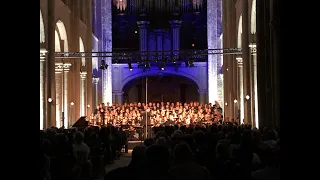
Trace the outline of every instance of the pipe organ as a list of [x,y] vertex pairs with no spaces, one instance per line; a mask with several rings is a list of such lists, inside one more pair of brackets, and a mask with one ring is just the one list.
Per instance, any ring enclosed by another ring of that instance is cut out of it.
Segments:
[[136,13],[140,13],[142,10],[144,13],[153,12],[165,12],[170,13],[177,12],[181,13],[198,12],[206,12],[207,6],[206,0],[113,0],[113,8],[114,12],[121,13],[125,13],[129,14]]

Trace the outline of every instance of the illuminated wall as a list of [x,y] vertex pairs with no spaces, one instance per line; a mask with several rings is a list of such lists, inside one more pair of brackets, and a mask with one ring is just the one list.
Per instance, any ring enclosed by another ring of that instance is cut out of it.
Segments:
[[[102,32],[101,36],[102,42],[102,50],[106,52],[111,52],[112,50],[112,0],[102,0],[101,3],[101,16]],[[102,102],[107,103],[107,102],[112,103],[112,58],[108,57],[104,59],[108,67],[107,69],[102,71]]]
[[[207,35],[208,49],[218,49],[220,45],[219,43],[220,39],[219,36],[220,36],[218,27],[221,27],[221,24],[218,24],[219,17],[218,8],[221,8],[221,0],[208,0],[207,3]],[[210,54],[208,56],[208,95],[209,103],[214,103],[215,100],[219,100],[218,97],[218,68],[219,70],[218,61],[219,60],[218,55],[214,55]],[[220,3],[217,2],[220,1]],[[220,13],[221,15],[221,10]]]

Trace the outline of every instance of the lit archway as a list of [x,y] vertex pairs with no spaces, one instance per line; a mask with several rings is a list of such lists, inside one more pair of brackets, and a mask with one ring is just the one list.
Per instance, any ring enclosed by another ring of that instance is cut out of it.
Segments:
[[[79,51],[81,52],[85,52],[85,50],[83,41],[81,37],[79,37]],[[85,58],[81,58],[81,62],[82,66],[85,66]]]
[[155,69],[151,69],[144,72],[142,73],[144,74],[139,73],[135,73],[123,79],[121,85],[120,89],[124,89],[122,88],[129,82],[134,79],[141,78],[139,77],[145,76],[143,77],[154,76],[181,76],[189,79],[196,83],[198,87],[201,87],[201,83],[199,79],[196,77],[188,73],[184,72],[183,73],[178,71],[163,71],[159,72],[159,70]]
[[55,51],[57,52],[61,52],[61,47],[59,34],[57,30],[55,30]]
[[237,47],[240,48],[242,47],[242,43],[241,45],[242,41],[242,13],[239,18],[238,28],[237,39]]
[[[122,92],[124,93],[123,102],[131,103],[134,102],[142,102],[142,103],[146,102],[146,94],[147,96],[147,102],[184,102],[199,101],[199,95],[198,91],[199,87],[198,87],[197,83],[190,79],[180,75],[158,74],[160,75],[145,76],[141,76],[137,78],[131,80],[123,86]],[[148,86],[146,92],[146,78],[148,78],[147,82]]]
[[256,34],[256,0],[254,0],[252,1],[251,12],[251,32],[252,34]]
[[[69,107],[68,98],[68,72],[70,65],[70,63],[66,63],[56,62],[56,72],[55,76],[56,90],[56,98],[55,102],[56,108],[56,126],[59,127],[63,126],[68,129],[69,122],[68,111]],[[55,51],[58,52],[67,52],[69,51],[69,47],[67,33],[64,23],[60,20],[56,22],[55,39]]]
[[45,35],[44,24],[41,9],[40,12],[40,43],[44,43],[45,41]]
[[68,52],[69,51],[68,48],[68,41],[66,29],[64,24],[60,19],[56,24],[58,31],[59,36],[60,34],[59,38],[60,36],[60,42],[62,39],[63,43],[63,50],[64,52]]

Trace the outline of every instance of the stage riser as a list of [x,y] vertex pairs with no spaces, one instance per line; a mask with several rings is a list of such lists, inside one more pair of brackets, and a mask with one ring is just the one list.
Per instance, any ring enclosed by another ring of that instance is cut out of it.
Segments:
[[132,149],[136,146],[141,145],[143,145],[143,141],[128,141],[128,149]]

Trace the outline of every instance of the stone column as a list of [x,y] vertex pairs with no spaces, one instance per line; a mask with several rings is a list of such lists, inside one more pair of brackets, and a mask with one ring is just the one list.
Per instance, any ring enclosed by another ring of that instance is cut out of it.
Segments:
[[172,45],[172,48],[174,56],[178,56],[179,54],[178,55],[180,48],[180,28],[182,24],[182,21],[180,20],[171,20],[173,21],[169,21],[171,29],[172,43],[171,41]]
[[[217,41],[218,37],[217,24],[217,8],[218,10],[217,4],[217,0],[207,0],[207,35],[208,49],[217,49]],[[214,101],[218,100],[218,84],[217,59],[217,55],[213,54],[209,54],[208,57],[208,95],[209,103],[214,103]]]
[[92,78],[93,88],[93,103],[92,107],[93,105],[92,109],[95,109],[98,104],[99,104],[98,97],[98,89],[99,77],[94,77]]
[[[69,108],[68,95],[68,73],[70,69],[71,65],[70,63],[56,63],[55,72],[55,76],[56,80],[55,85],[56,83],[56,98],[55,102],[56,108],[56,127],[60,127],[64,126],[65,128],[69,128],[69,123],[68,112]],[[64,121],[64,124],[62,124],[62,121]]]
[[155,29],[156,37],[156,42],[157,56],[158,60],[162,60],[163,52],[163,36],[165,32],[163,29],[157,29],[156,31]]
[[[249,32],[250,34],[249,25],[249,19],[248,12],[249,14],[248,5],[249,7],[248,2],[247,0],[243,0],[242,3],[242,49],[243,69],[244,74],[243,75],[243,97],[251,97],[251,83],[250,79],[251,75],[251,71],[249,57]],[[244,119],[245,123],[251,123],[251,101],[249,100],[245,100],[244,103]]]
[[253,78],[253,82],[252,99],[253,105],[252,103],[253,108],[253,112],[252,123],[254,126],[258,128],[259,127],[258,106],[258,93],[257,76],[257,56],[256,45],[257,44],[253,43],[250,45],[250,49],[252,60]]
[[239,89],[240,99],[238,101],[240,108],[240,122],[243,123],[244,117],[245,119],[244,114],[244,83],[243,79],[244,81],[243,74],[243,59],[240,57],[236,58],[236,59],[238,63],[239,85]]
[[205,90],[198,90],[199,96],[199,102],[203,104],[206,103],[207,103],[206,101],[207,97],[206,99],[207,93],[207,91]]
[[47,13],[48,20],[46,30],[47,28],[47,39],[50,41],[47,41],[48,45],[48,54],[46,63],[46,117],[46,127],[54,126],[56,125],[56,121],[55,112],[56,114],[55,106],[51,103],[47,101],[48,98],[52,98],[54,100],[56,99],[55,94],[56,94],[55,89],[55,58],[55,40],[54,42],[55,36],[56,21],[55,18],[55,2],[57,1],[52,0],[48,0],[48,15]]
[[62,127],[62,93],[62,72],[61,68],[57,65],[56,64],[55,75],[55,80],[56,88],[55,86],[56,92],[56,98],[54,102],[56,109],[55,115],[56,119],[55,126],[59,128]]
[[45,86],[44,82],[45,76],[44,72],[45,64],[45,57],[47,52],[46,49],[40,49],[40,129],[41,131],[44,127],[45,129],[45,114],[44,110],[45,104]]
[[137,24],[139,28],[139,48],[140,52],[143,52],[148,51],[148,26],[150,22],[148,21],[138,21]]
[[[101,17],[102,33],[100,39],[101,37],[102,43],[102,50],[106,52],[112,52],[112,0],[101,0],[101,7],[100,5],[101,11]],[[102,71],[102,101],[105,103],[110,102],[108,103],[112,104],[112,57],[108,57],[104,59],[107,65],[108,63],[108,67],[106,70]]]
[[88,115],[86,113],[86,106],[87,108],[86,99],[86,79],[87,73],[86,71],[82,71],[81,73],[80,71],[80,116],[84,116]]

